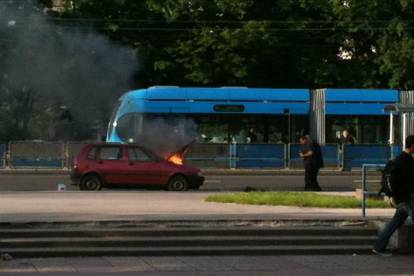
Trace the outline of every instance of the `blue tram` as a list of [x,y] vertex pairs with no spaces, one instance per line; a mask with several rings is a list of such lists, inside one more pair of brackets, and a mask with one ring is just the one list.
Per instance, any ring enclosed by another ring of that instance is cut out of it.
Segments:
[[295,143],[300,135],[310,133],[321,143],[330,143],[335,142],[340,132],[346,128],[358,143],[386,143],[389,136],[389,126],[388,117],[384,110],[385,105],[399,103],[402,91],[387,89],[320,89],[316,90],[302,89],[272,89],[239,87],[201,88],[166,86],[157,86],[144,89],[134,90],[123,95],[116,104],[108,129],[107,142],[136,142],[143,133],[150,132],[154,127],[154,122],[157,126],[168,125],[166,131],[187,132],[195,131],[201,143]]

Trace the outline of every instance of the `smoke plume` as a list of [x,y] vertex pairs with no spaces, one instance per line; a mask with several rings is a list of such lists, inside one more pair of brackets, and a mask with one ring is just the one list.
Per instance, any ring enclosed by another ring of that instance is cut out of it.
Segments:
[[[31,1],[11,1],[0,1],[0,93],[7,90],[9,94],[23,93],[34,101],[39,101],[65,107],[79,124],[72,131],[82,131],[87,135],[71,135],[77,139],[81,139],[93,137],[94,128],[106,126],[114,103],[122,93],[132,88],[131,81],[132,77],[139,68],[136,56],[130,48],[113,43],[106,37],[99,34],[91,28],[80,26],[62,25],[58,18],[50,16]],[[179,149],[194,140],[197,134],[196,127],[193,121],[189,119],[177,119],[145,118],[142,130],[131,137],[134,141],[148,147],[163,157]],[[125,128],[129,129],[134,127],[126,123]]]
[[128,142],[131,142],[143,145],[150,149],[161,157],[165,158],[171,154],[180,150],[184,147],[197,139],[197,127],[194,121],[190,118],[176,117],[154,117],[144,116],[142,122],[143,123],[129,124],[121,123],[117,129],[118,135]]
[[130,48],[113,43],[107,38],[86,27],[63,26],[55,23],[53,19],[30,1],[14,1],[0,1],[0,88],[11,93],[18,91],[30,91],[31,95],[37,100],[54,102],[67,108],[76,120],[86,127],[106,126],[113,103],[122,93],[131,88],[132,77],[139,67],[136,56]]

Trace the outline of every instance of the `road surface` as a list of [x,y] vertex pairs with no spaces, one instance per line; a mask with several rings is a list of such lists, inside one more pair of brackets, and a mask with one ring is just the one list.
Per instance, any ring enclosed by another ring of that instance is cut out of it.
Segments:
[[[295,191],[302,190],[304,185],[303,175],[269,175],[265,176],[261,175],[207,175],[205,183],[201,188],[201,191],[242,191],[248,187],[267,190],[291,190]],[[57,190],[58,183],[66,184],[68,190],[77,190],[77,187],[69,185],[70,181],[69,176],[64,174],[24,174],[22,175],[0,174],[0,191],[50,191]],[[319,177],[321,187],[327,191],[355,191],[355,187],[360,185],[360,178],[358,173],[353,175],[324,175]],[[137,186],[133,189],[139,189]]]

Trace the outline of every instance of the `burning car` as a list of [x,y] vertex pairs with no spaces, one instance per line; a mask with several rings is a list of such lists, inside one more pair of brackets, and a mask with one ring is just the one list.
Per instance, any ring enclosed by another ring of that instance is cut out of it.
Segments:
[[74,164],[71,173],[72,184],[79,186],[80,190],[100,190],[103,186],[120,184],[127,185],[137,185],[157,186],[164,187],[171,191],[184,191],[190,189],[197,189],[204,183],[204,178],[201,174],[200,169],[187,166],[183,163],[184,154],[188,150],[189,144],[181,150],[163,158],[160,157],[145,147],[139,145],[129,144],[118,144],[104,143],[102,144],[89,144],[83,147],[79,154],[75,157]]

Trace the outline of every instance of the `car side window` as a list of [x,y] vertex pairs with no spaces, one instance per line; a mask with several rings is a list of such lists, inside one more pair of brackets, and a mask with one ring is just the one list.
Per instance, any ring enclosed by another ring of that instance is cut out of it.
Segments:
[[102,147],[100,151],[100,159],[105,160],[121,160],[122,158],[122,147]]
[[151,159],[142,149],[138,148],[128,148],[129,160],[132,161],[150,161]]
[[94,160],[96,159],[97,147],[92,147],[94,148],[91,148],[87,156],[88,159]]

